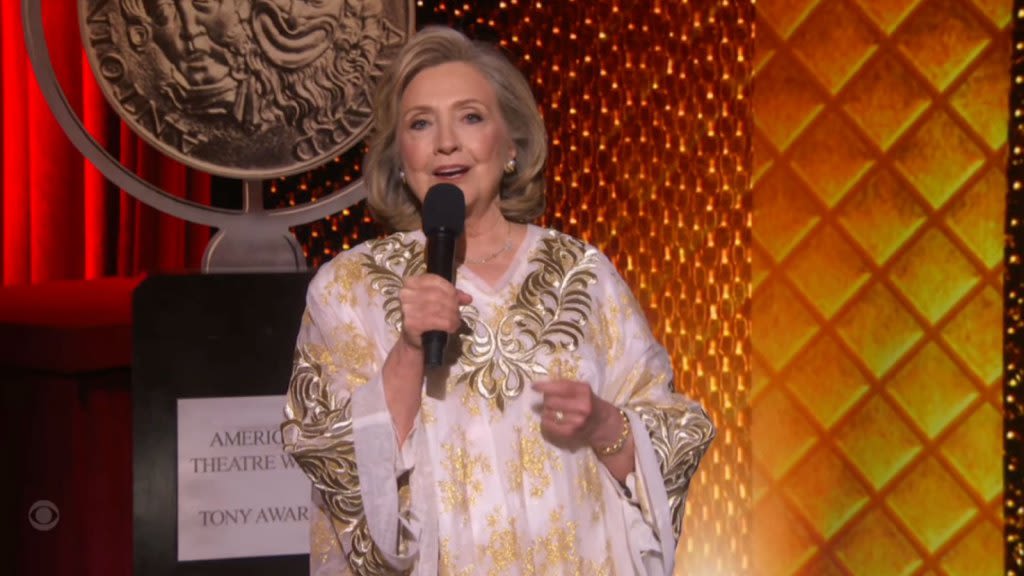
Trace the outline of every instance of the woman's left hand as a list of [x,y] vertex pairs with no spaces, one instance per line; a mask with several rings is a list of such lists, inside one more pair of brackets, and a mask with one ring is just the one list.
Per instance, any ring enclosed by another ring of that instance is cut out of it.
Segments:
[[593,433],[607,417],[609,408],[618,416],[618,412],[611,404],[596,396],[590,386],[586,382],[558,378],[534,383],[532,388],[544,396],[540,407],[541,429],[546,438],[554,444],[569,448],[576,448],[590,445]]

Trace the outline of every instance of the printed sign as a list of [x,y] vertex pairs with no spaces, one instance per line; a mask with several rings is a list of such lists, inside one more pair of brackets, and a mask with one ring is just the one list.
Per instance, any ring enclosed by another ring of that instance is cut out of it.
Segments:
[[309,530],[310,482],[292,458],[283,452],[280,424],[283,420],[284,396],[253,396],[245,397],[177,399],[178,495],[178,560],[183,561],[298,554],[309,553]]

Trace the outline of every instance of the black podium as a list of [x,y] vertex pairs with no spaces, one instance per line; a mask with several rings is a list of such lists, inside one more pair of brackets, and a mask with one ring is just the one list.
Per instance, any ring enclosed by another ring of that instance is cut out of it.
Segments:
[[308,575],[308,555],[297,555],[183,562],[177,561],[177,399],[285,394],[291,369],[294,344],[304,306],[304,297],[310,274],[169,275],[149,278],[136,289],[133,306],[134,326],[132,384],[133,427],[133,574],[148,576],[183,575],[195,576]]

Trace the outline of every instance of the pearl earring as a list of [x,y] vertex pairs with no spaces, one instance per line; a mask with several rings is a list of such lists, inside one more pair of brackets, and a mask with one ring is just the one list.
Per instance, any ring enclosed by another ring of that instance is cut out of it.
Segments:
[[511,158],[504,166],[504,174],[509,175],[514,174],[517,170],[518,164],[516,158]]

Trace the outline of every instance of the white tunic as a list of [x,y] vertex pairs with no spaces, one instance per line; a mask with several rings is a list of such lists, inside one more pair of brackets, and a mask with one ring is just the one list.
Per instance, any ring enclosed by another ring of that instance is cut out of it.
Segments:
[[[364,243],[325,264],[310,283],[283,428],[286,447],[315,483],[311,534],[311,574],[528,575],[671,574],[688,482],[715,432],[700,406],[673,392],[671,363],[664,349],[654,340],[642,311],[611,263],[597,249],[557,232],[531,226],[506,275],[493,287],[464,267],[457,271],[456,286],[474,298],[463,310],[464,329],[449,341],[446,369],[425,379],[423,404],[411,434],[400,450],[384,398],[380,369],[399,335],[402,320],[397,295],[405,277],[424,272],[422,232],[401,233]],[[529,384],[558,375],[590,383],[598,396],[626,410],[636,445],[636,470],[622,487],[589,449],[564,450],[549,443],[540,435],[539,396]]]

